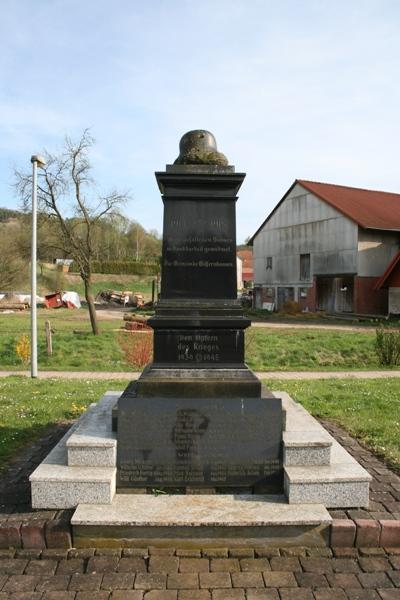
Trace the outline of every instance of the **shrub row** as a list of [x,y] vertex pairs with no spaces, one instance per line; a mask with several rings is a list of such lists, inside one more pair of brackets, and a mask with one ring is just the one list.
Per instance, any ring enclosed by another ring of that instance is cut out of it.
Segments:
[[[92,273],[111,274],[151,275],[155,275],[160,271],[160,266],[158,262],[153,262],[119,261],[111,260],[113,261],[92,261]],[[75,272],[79,271],[74,263],[71,266],[70,271]]]

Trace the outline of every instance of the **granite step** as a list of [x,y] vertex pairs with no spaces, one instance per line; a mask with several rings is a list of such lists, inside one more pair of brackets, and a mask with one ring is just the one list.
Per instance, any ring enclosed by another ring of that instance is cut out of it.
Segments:
[[282,544],[327,545],[331,518],[325,507],[320,504],[289,505],[284,496],[254,495],[176,495],[116,494],[110,505],[91,504],[79,504],[71,520],[75,547],[90,547],[100,539],[102,544],[112,545],[122,545],[177,544],[181,547],[199,544],[203,546],[219,544],[261,544],[278,545]]
[[330,464],[332,441],[331,436],[324,431],[313,430],[315,431],[283,431],[283,464],[287,466],[326,465]]
[[112,421],[110,411],[122,393],[118,392],[107,392],[98,403],[91,405],[88,411],[80,419],[76,428],[66,442],[68,466],[86,467],[116,467],[117,443],[117,437],[116,433],[112,431]]

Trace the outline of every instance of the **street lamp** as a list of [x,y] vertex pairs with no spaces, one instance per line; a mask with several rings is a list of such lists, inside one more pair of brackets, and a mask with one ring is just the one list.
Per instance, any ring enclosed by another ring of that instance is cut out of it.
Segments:
[[37,251],[37,166],[42,168],[45,166],[46,162],[44,158],[38,155],[31,156],[31,161],[33,170],[32,177],[32,227],[31,250],[31,378],[37,378],[37,310],[36,299],[37,293],[36,289],[37,277],[36,273]]

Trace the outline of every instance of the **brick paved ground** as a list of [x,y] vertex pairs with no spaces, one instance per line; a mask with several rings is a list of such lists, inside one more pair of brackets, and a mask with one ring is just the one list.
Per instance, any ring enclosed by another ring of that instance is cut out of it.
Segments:
[[[0,480],[0,549],[12,546],[19,548],[44,548],[71,547],[71,538],[69,521],[73,511],[65,510],[60,511],[50,510],[32,511],[30,504],[30,490],[28,478],[30,474],[62,436],[70,425],[64,424],[52,429],[37,442],[24,450],[15,458],[10,467]],[[380,546],[400,546],[400,477],[388,468],[375,456],[340,428],[324,420],[324,425],[345,448],[369,471],[373,478],[371,485],[370,504],[368,509],[331,510],[331,514],[334,519],[331,541],[332,545],[339,546],[375,547]]]
[[31,600],[103,600],[308,600],[400,600],[400,549],[370,549],[341,548],[308,549],[301,547],[279,549],[261,548],[224,548],[183,550],[170,548],[87,550],[0,550],[0,599]]

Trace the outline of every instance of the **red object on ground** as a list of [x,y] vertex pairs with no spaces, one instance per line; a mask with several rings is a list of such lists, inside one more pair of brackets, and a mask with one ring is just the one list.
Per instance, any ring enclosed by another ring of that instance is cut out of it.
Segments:
[[46,308],[58,308],[66,305],[63,303],[60,291],[55,293],[51,294],[45,296],[45,300],[44,301]]

